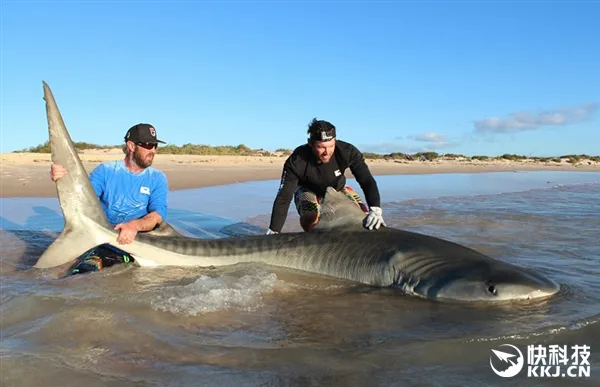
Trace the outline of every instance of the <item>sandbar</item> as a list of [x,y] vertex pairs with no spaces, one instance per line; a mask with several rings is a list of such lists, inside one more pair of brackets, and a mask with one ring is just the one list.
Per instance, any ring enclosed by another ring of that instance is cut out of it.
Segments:
[[[170,191],[239,183],[250,181],[279,179],[287,156],[282,154],[266,156],[213,156],[191,155],[157,154],[152,167],[162,170],[167,175]],[[439,173],[470,173],[524,171],[581,171],[600,172],[600,162],[585,159],[573,164],[567,160],[542,162],[531,159],[517,161],[513,160],[497,159],[486,160],[458,159],[453,160],[440,158],[432,161],[418,160],[367,159],[367,164],[374,175],[428,174]],[[0,197],[56,197],[56,187],[49,177],[51,158],[50,153],[1,153],[0,158]],[[106,161],[123,159],[123,154],[120,149],[82,150],[80,157],[85,168],[89,172],[100,163]],[[351,178],[352,174],[348,170],[346,176]]]

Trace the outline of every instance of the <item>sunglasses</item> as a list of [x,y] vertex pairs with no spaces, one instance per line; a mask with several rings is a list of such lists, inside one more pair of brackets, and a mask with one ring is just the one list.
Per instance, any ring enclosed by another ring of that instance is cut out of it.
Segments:
[[148,150],[150,150],[156,148],[157,148],[158,144],[154,143],[149,143],[139,142],[135,144],[139,146],[140,146]]

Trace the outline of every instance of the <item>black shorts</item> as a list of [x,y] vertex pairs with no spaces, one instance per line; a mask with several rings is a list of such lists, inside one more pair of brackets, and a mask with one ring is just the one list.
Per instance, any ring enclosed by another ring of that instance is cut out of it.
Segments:
[[78,258],[78,262],[71,271],[71,275],[80,274],[98,271],[116,264],[129,263],[134,262],[134,259],[129,254],[114,247],[108,244],[103,244],[89,250]]
[[[313,213],[320,214],[320,205],[323,198],[315,196],[315,193],[302,186],[299,186],[294,193],[294,202],[298,213],[301,217],[308,213]],[[356,191],[347,185],[340,191],[347,195],[350,201],[355,202],[367,215],[369,211],[367,206],[362,201],[359,194],[355,192]]]

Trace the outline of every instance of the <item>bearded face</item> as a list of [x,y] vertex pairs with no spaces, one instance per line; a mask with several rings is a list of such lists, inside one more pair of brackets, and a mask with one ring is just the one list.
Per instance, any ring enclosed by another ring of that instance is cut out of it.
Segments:
[[[146,168],[151,166],[156,152],[156,146],[149,149],[136,143],[132,156],[133,161],[141,168]],[[154,145],[156,144],[151,144]]]

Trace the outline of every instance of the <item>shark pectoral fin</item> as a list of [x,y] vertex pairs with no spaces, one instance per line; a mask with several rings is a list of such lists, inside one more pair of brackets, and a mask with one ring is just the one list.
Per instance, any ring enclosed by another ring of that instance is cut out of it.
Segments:
[[184,236],[166,221],[163,221],[158,227],[146,233],[149,235],[162,236],[166,237],[173,236]]
[[33,267],[40,269],[53,268],[73,261],[87,251],[101,244],[94,238],[90,235],[80,230],[74,230],[70,228],[65,228],[52,244],[44,252]]

